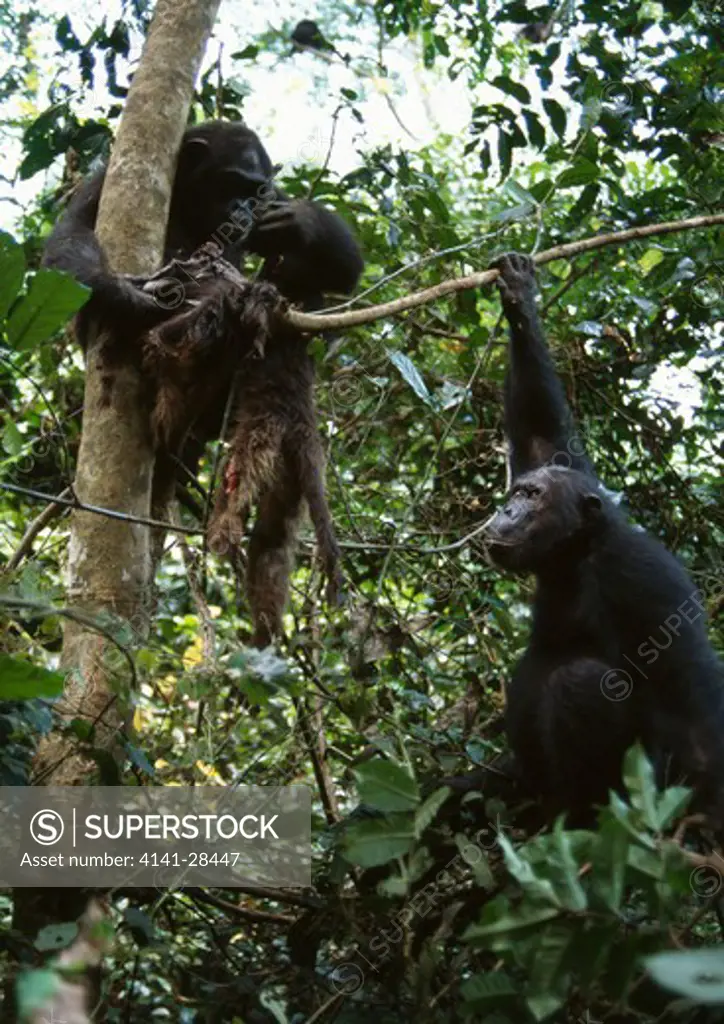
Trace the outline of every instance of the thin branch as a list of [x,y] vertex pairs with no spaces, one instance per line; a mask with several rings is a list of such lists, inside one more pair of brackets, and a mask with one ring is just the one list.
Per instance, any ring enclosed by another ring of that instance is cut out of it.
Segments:
[[104,516],[108,518],[149,526],[188,535],[198,535],[205,531],[201,528],[188,528],[175,525],[171,523],[151,518],[136,516],[110,509],[85,503],[76,498],[65,498],[61,495],[57,496],[49,495],[43,492],[3,482],[0,485],[0,489],[6,490],[16,494],[50,503],[56,506],[62,506]]
[[24,559],[31,551],[33,542],[38,535],[45,527],[65,510],[62,501],[69,499],[72,494],[72,488],[68,487],[61,492],[58,499],[54,499],[28,526],[16,550],[4,567],[0,567],[0,572],[11,572],[17,569]]
[[340,818],[334,789],[334,785],[326,764],[323,736],[315,736],[314,729],[309,726],[314,713],[307,712],[304,702],[296,697],[294,703],[297,714],[297,720],[304,742],[307,747],[328,825],[333,826],[339,822]]
[[[285,315],[288,321],[302,331],[317,332],[323,330],[334,330],[358,326],[386,317],[398,316],[402,313],[452,294],[492,283],[498,276],[498,269],[489,269],[462,277],[444,281],[434,286],[402,297],[396,300],[376,306],[340,314],[306,314],[292,309]],[[601,235],[560,245],[538,253],[534,258],[535,264],[540,265],[560,259],[569,259],[609,245],[620,245],[633,240],[724,224],[724,213],[690,218],[685,220],[640,226],[618,232]]]
[[267,922],[289,926],[294,923],[295,918],[288,915],[277,914],[266,911],[255,910],[241,906],[215,896],[199,887],[184,887],[184,893],[194,900],[214,907],[240,919],[255,922]]

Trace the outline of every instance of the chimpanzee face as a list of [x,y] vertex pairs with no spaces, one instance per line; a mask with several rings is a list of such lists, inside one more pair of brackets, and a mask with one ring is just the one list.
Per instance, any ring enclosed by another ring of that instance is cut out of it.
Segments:
[[595,482],[583,473],[562,467],[545,466],[521,476],[515,481],[503,505],[485,525],[483,536],[487,556],[493,564],[513,572],[535,572],[547,565],[555,565],[557,560],[585,552],[585,542],[593,537],[604,520],[604,504]]
[[195,243],[199,244],[213,237],[222,226],[233,222],[241,207],[248,209],[250,217],[259,210],[270,193],[273,168],[269,157],[255,133],[239,122],[208,122],[187,130],[179,157],[174,187],[172,215],[182,218]]

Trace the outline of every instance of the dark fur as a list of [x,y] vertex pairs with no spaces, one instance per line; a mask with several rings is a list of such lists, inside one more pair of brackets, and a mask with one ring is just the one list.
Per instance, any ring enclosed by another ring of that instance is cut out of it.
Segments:
[[533,262],[514,253],[498,261],[500,293],[512,331],[505,408],[513,484],[505,504],[487,524],[486,541],[491,559],[503,569],[535,574],[537,582],[530,640],[508,688],[506,718],[509,740],[528,789],[543,798],[550,812],[579,812],[606,799],[608,789],[620,787],[622,756],[637,739],[642,741],[662,776],[683,772],[698,789],[703,801],[722,822],[724,774],[724,672],[708,640],[702,601],[682,565],[653,538],[630,524],[602,490],[573,432],[571,415],[547,348],[536,308]]
[[[319,306],[325,293],[352,291],[364,265],[354,237],[340,217],[309,200],[290,201],[271,181],[273,165],[256,135],[240,123],[211,122],[186,131],[174,181],[164,259],[179,262],[150,279],[113,275],[94,231],[104,170],[81,186],[48,240],[44,264],[68,271],[93,290],[77,326],[83,348],[97,331],[111,339],[106,351],[118,353],[143,334],[143,365],[154,386],[152,423],[162,449],[154,487],[156,508],[166,503],[171,463],[168,457],[182,451],[185,464],[193,471],[206,441],[219,437],[232,383],[236,379],[231,453],[210,531],[216,549],[227,550],[239,541],[250,502],[259,499],[258,515],[249,544],[249,590],[258,644],[280,632],[296,527],[305,500],[309,507],[333,594],[336,589],[338,551],[324,493],[324,459],[316,427],[313,394],[314,366],[302,338],[291,329],[270,330],[274,296],[231,276],[219,263],[200,272],[193,259],[209,240],[217,244],[224,258],[234,265],[246,251],[264,256],[261,280],[274,285],[285,298],[309,309]],[[197,307],[180,311],[165,299],[177,293],[179,280]]]
[[[356,243],[343,221],[331,212],[310,201],[290,201],[272,182],[272,163],[257,136],[243,124],[218,121],[187,129],[177,163],[164,251],[164,263],[172,259],[187,260],[212,239],[220,245],[224,257],[235,265],[244,252],[253,252],[268,258],[262,276],[274,282],[289,300],[309,305],[318,303],[325,292],[352,291],[364,265]],[[49,237],[44,254],[44,265],[67,271],[93,291],[78,325],[81,344],[86,348],[91,318],[117,335],[132,339],[176,312],[126,276],[113,274],[94,230],[105,173],[104,168],[80,186]]]

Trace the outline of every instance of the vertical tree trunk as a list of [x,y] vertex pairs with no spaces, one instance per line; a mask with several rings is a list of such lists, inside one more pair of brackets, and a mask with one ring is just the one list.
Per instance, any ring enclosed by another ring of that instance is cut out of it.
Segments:
[[[100,203],[97,232],[115,272],[148,273],[160,265],[177,154],[188,116],[195,81],[221,0],[158,0],[139,66],[132,83],[113,150]],[[81,501],[141,517],[149,517],[154,460],[141,376],[136,365],[108,367],[98,343],[88,349],[83,427],[75,487]],[[140,643],[147,635],[153,564],[148,527],[78,511],[73,515],[68,562],[67,604],[92,615],[109,611],[129,620]],[[127,719],[130,705],[127,676],[117,651],[105,637],[78,624],[68,623],[64,632],[63,663],[69,671],[65,694],[59,706],[59,725],[78,717],[94,723],[94,745],[116,753],[118,736]],[[81,891],[19,889],[15,891],[14,925],[32,942],[39,928],[49,923],[76,919],[83,911],[87,900]],[[96,765],[74,751],[73,738],[57,730],[41,743],[34,765],[34,778],[51,785],[82,785]],[[78,984],[62,980],[37,1019],[89,1021],[97,992],[88,975],[79,994]],[[91,969],[99,959],[97,947],[83,962]],[[99,904],[92,904],[91,918],[97,919]]]

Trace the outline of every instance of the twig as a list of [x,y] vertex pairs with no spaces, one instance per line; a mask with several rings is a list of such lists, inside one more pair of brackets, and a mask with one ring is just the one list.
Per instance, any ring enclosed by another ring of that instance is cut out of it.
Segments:
[[338,823],[340,818],[332,781],[325,762],[324,743],[323,735],[320,735],[319,747],[315,740],[314,732],[310,725],[310,720],[314,712],[308,714],[304,702],[297,698],[294,702],[297,713],[298,724],[311,759],[314,773],[328,825],[334,825]]
[[306,199],[312,198],[317,186],[328,169],[334,145],[338,118],[344,106],[339,105],[332,114],[332,123],[328,148],[325,158],[321,167],[311,182],[307,191]]
[[[492,283],[498,276],[498,269],[491,268],[484,271],[441,282],[434,286],[402,297],[393,301],[364,309],[337,314],[307,314],[292,309],[284,315],[292,325],[303,331],[336,330],[360,325],[386,317],[397,316],[406,311],[437,300],[445,296]],[[560,245],[538,253],[534,258],[535,264],[540,265],[559,259],[568,259],[610,245],[620,245],[633,240],[724,224],[724,213],[690,218],[685,220],[640,226],[618,232],[601,235]]]
[[4,482],[0,484],[0,488],[16,494],[81,511],[101,515],[109,518],[153,527],[188,535],[197,535],[204,532],[201,528],[187,528],[156,519],[136,516],[110,509],[85,503],[76,498],[63,498],[62,495],[56,496],[49,495],[39,491]]
[[64,508],[62,502],[72,494],[72,488],[66,487],[52,503],[47,505],[45,509],[29,524],[16,550],[4,567],[0,567],[0,572],[11,572],[17,569],[32,547],[33,542],[37,536],[51,521],[64,512]]
[[318,897],[266,886],[251,886],[235,885],[234,888],[236,892],[252,895],[260,899],[264,899],[306,909],[322,909],[327,906],[326,902]]
[[277,914],[246,908],[215,896],[198,887],[184,887],[184,893],[193,899],[211,906],[240,918],[256,922],[269,922],[278,924],[289,925],[293,924],[295,920],[293,916]]
[[328,1010],[332,1009],[336,1010],[345,998],[345,993],[335,993],[328,998],[311,1016],[307,1018],[304,1024],[317,1024]]

